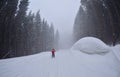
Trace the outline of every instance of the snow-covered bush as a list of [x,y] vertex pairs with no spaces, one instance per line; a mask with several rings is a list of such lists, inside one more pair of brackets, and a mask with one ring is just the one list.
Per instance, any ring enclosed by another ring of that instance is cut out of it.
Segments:
[[78,50],[85,53],[92,54],[99,54],[106,53],[110,51],[110,47],[105,44],[104,42],[97,38],[93,37],[85,37],[81,39],[74,44],[71,49],[74,50]]

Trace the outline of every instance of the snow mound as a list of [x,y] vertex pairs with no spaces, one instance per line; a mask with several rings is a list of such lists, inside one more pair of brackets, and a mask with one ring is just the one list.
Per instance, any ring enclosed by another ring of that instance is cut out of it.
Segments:
[[97,38],[93,37],[85,37],[81,39],[74,44],[71,49],[74,50],[78,50],[85,53],[92,54],[101,54],[106,53],[110,51],[110,47],[105,44],[104,42]]
[[116,56],[119,60],[120,62],[120,45],[115,45],[117,46],[112,47],[112,50]]

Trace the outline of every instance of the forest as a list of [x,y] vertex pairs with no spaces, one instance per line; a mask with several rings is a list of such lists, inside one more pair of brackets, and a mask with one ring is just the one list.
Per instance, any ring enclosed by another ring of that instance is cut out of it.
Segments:
[[55,30],[54,27],[53,23],[52,23],[49,25],[46,20],[41,18],[39,9],[37,13],[32,13],[32,11],[31,10],[28,14],[27,12],[29,4],[29,0],[0,0],[0,59],[15,57],[23,56],[28,55],[34,54],[45,51],[50,51],[53,47],[57,49],[58,47],[59,34],[58,30]]
[[119,43],[120,43],[120,0],[81,0],[81,7],[80,5],[79,10],[75,19],[73,32],[74,38],[74,42],[75,42],[80,39],[80,38],[89,36],[96,37],[100,39],[106,43],[106,44],[111,45],[115,45]]
[[[52,48],[59,49],[59,43],[60,35],[59,31],[54,28],[55,25],[52,23],[49,24],[44,18],[41,18],[40,11],[39,9],[36,13],[35,13],[31,11],[28,11],[28,7],[30,3],[29,0],[0,0],[0,59],[15,57],[24,56],[38,53],[48,51],[50,51]],[[78,12],[74,21],[73,30],[73,36],[70,38],[74,38],[73,41],[74,41],[73,44],[80,39],[84,37],[95,37],[100,39],[104,42],[109,45],[113,45],[113,46],[119,43],[120,43],[120,1],[118,0],[80,0],[80,6]],[[67,22],[65,23],[70,23],[68,22]]]

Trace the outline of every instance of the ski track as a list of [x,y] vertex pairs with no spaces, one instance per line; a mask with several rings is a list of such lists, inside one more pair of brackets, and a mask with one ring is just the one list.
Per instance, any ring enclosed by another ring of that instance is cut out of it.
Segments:
[[[15,58],[11,59],[3,60],[0,61],[0,77],[120,77],[120,74],[116,74],[119,73],[120,73],[119,68],[120,70],[120,67],[116,67],[119,65],[119,62],[113,63],[115,62],[110,60],[114,60],[114,55],[113,57],[112,55],[113,59],[109,56],[111,56],[111,53],[108,54],[103,56],[104,55],[91,55],[83,53],[78,51],[66,50],[62,50],[57,52],[56,53],[56,57],[54,58],[51,57],[51,52],[47,52],[38,54],[25,57]],[[101,64],[103,63],[104,65]],[[114,64],[111,64],[112,63]]]

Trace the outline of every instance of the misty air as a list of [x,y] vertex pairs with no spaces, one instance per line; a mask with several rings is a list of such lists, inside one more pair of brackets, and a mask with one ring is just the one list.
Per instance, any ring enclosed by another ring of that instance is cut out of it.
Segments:
[[120,77],[120,0],[1,0],[0,3],[0,77]]

